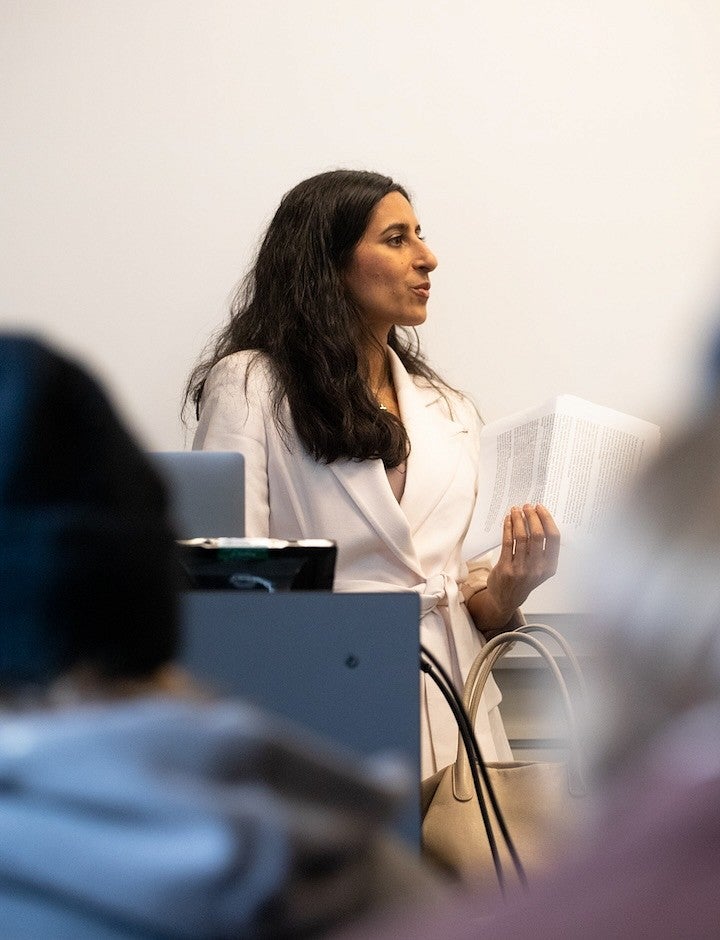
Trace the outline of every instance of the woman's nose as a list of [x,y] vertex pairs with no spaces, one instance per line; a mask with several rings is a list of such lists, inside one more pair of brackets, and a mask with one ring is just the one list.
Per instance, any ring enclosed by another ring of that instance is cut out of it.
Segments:
[[434,270],[437,266],[438,262],[436,257],[426,244],[420,242],[421,249],[415,262],[415,267],[430,271]]

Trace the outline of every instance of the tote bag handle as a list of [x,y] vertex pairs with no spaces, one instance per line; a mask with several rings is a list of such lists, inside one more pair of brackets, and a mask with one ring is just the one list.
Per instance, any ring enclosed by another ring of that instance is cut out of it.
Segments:
[[572,648],[562,633],[547,624],[531,622],[517,628],[516,632],[529,633],[542,633],[554,639],[566,658],[575,677],[580,694],[583,699],[587,699],[587,683],[578,659]]
[[[495,663],[516,643],[523,643],[534,648],[545,661],[553,676],[560,693],[570,738],[570,752],[568,764],[568,785],[572,794],[580,796],[586,793],[581,764],[581,750],[575,714],[565,680],[553,656],[542,642],[528,633],[540,626],[557,640],[556,631],[541,625],[529,625],[524,629],[501,634],[488,641],[476,658],[467,677],[463,692],[463,701],[474,726],[483,690]],[[453,790],[456,798],[465,801],[472,799],[475,793],[468,757],[461,740],[459,740],[457,757],[453,770]],[[578,675],[582,677],[576,657],[572,653],[572,658],[568,657]],[[570,649],[563,637],[559,641],[564,651]]]

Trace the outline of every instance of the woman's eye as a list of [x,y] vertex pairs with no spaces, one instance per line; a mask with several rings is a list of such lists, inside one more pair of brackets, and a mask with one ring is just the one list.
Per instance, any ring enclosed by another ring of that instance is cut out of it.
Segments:
[[403,235],[396,235],[388,238],[388,244],[393,246],[398,247],[402,244],[403,240]]

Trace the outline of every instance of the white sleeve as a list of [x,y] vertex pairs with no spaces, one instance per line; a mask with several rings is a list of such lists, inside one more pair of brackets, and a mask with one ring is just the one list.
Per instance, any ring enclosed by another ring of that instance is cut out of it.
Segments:
[[231,355],[217,363],[208,375],[201,400],[199,421],[192,445],[193,450],[240,451],[245,457],[245,527],[247,536],[264,537],[269,536],[269,513],[266,422],[271,421],[272,396],[267,365],[258,358],[248,370],[250,354],[244,352]]

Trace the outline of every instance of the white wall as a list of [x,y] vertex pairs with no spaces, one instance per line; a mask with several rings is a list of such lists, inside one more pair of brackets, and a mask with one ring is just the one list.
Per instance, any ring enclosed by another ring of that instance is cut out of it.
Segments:
[[186,443],[178,417],[182,386],[199,349],[224,315],[227,300],[281,194],[306,175],[336,166],[367,167],[390,173],[410,187],[429,242],[440,259],[424,339],[435,365],[454,383],[473,393],[487,419],[535,404],[557,392],[568,392],[670,425],[696,377],[698,350],[718,289],[720,226],[720,5],[714,0],[608,0],[603,1],[429,0],[287,0],[5,0],[0,9],[1,216],[0,315],[4,324],[40,329],[85,358],[110,386],[125,414],[150,447],[175,448]]

